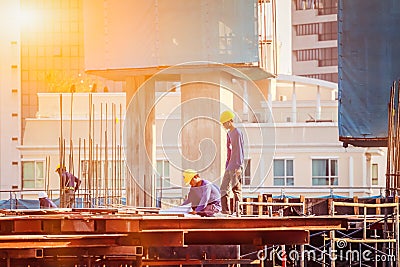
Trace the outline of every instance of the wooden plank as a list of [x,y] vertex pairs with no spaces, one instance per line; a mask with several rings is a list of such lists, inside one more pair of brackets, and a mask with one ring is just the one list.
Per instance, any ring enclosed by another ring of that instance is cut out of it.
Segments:
[[307,214],[306,201],[305,197],[304,195],[300,195],[300,198],[299,199],[301,203],[303,203],[302,213],[305,214]]
[[[258,214],[259,216],[263,215],[263,206],[258,206]],[[263,196],[264,195],[260,194],[258,196],[258,202],[263,202]]]
[[171,266],[184,265],[184,266],[188,265],[193,266],[214,265],[218,264],[219,265],[228,265],[243,264],[247,264],[247,265],[252,263],[252,260],[246,259],[239,259],[241,260],[233,259],[208,259],[203,260],[195,259],[165,259],[159,260],[147,259],[143,259],[142,262],[142,266]]
[[145,246],[162,247],[175,246],[179,247],[184,245],[184,240],[183,231],[168,231],[166,232],[152,232],[132,233],[125,237],[119,238],[118,243],[119,245],[130,246]]
[[[359,207],[355,206],[354,207],[354,215],[359,215]],[[358,196],[354,196],[353,199],[353,203],[358,203]]]
[[260,230],[258,231],[226,231],[222,232],[214,231],[192,231],[185,234],[185,245],[255,245],[259,246],[266,245],[294,245],[307,244],[309,241],[309,232],[305,230],[267,231]]
[[173,230],[181,229],[183,230],[206,229],[220,230],[233,229],[239,229],[243,230],[249,228],[280,228],[284,229],[295,228],[301,228],[305,230],[311,229],[315,230],[320,229],[347,229],[347,219],[325,216],[323,217],[260,217],[262,218],[254,217],[239,217],[221,218],[217,217],[211,218],[200,218],[202,217],[194,218],[193,217],[187,218],[177,218],[171,219],[171,218],[152,220],[140,220],[140,231],[159,230],[164,230],[168,229]]
[[92,220],[62,220],[61,223],[61,232],[74,232],[78,233],[83,232],[94,232],[94,221]]
[[[381,210],[380,207],[377,207],[375,213],[376,215],[380,215],[381,214]],[[376,199],[376,204],[381,204],[381,199],[379,198]]]
[[[246,205],[246,215],[253,215],[253,206],[249,204],[250,205]],[[252,202],[252,199],[250,198],[246,198],[246,202]]]
[[105,232],[108,233],[120,233],[135,232],[139,232],[139,218],[135,220],[131,219],[127,219],[119,218],[121,219],[117,219],[105,220]]

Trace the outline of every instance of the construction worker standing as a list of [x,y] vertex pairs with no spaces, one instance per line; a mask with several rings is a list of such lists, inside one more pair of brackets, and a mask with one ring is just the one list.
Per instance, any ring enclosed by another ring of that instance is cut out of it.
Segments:
[[244,166],[244,142],[243,133],[237,128],[235,128],[233,120],[235,116],[233,112],[228,110],[221,113],[220,117],[220,121],[224,128],[228,130],[227,135],[227,158],[226,162],[225,171],[221,184],[221,193],[222,213],[227,214],[232,214],[235,209],[230,209],[230,204],[229,200],[230,190],[232,190],[234,197],[234,208],[236,208],[236,203],[242,200],[242,181]]
[[81,180],[72,174],[66,171],[65,167],[60,168],[59,164],[56,169],[56,171],[60,176],[61,180],[61,186],[62,186],[61,190],[63,190],[64,200],[64,204],[66,208],[71,208],[74,206],[75,200],[75,192],[77,192],[81,183]]
[[221,196],[218,186],[214,185],[210,181],[201,179],[199,174],[194,170],[188,169],[183,172],[183,177],[185,185],[190,185],[191,187],[187,198],[182,205],[191,204],[193,210],[190,214],[197,214],[204,217],[212,217],[217,213],[221,212],[221,204],[220,200]]

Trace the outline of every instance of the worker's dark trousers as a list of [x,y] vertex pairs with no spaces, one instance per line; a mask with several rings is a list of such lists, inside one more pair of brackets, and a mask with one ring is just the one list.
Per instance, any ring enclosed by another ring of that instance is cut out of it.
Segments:
[[197,214],[203,217],[212,217],[217,213],[221,212],[221,204],[218,202],[214,203],[211,203],[206,206],[202,211],[199,211],[195,214]]
[[76,191],[69,189],[65,191],[65,207],[68,208],[72,208],[74,207],[75,199],[75,192]]
[[[221,183],[221,197],[222,213],[227,214],[231,214],[236,211],[236,203],[240,201],[241,203],[242,199],[242,187],[241,183],[242,179],[242,174],[237,176],[234,170],[226,170]],[[234,204],[232,208],[233,209],[230,209],[230,205],[229,196],[231,191],[233,192],[234,198]]]

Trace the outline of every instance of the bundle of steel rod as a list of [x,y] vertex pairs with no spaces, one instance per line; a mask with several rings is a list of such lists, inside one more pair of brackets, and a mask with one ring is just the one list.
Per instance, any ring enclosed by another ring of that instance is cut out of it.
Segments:
[[[71,93],[71,105],[69,130],[69,141],[64,136],[63,121],[62,100],[62,94],[60,94],[60,127],[59,150],[59,160],[60,166],[68,167],[67,171],[78,177],[82,182],[81,186],[75,194],[76,200],[75,207],[83,207],[87,208],[116,206],[121,205],[125,194],[123,191],[125,179],[125,175],[127,174],[125,162],[122,151],[123,147],[122,142],[122,123],[121,118],[123,117],[121,103],[117,112],[117,104],[111,103],[111,114],[109,111],[109,103],[101,103],[100,108],[96,114],[95,110],[96,106],[93,103],[91,92],[89,95],[88,130],[86,138],[82,136],[73,135],[73,93]],[[66,203],[64,186],[60,179],[60,207],[66,207]],[[77,156],[77,161],[73,158]]]
[[400,179],[400,141],[399,137],[400,135],[400,119],[399,106],[400,102],[399,87],[399,82],[393,82],[390,93],[390,100],[388,104],[388,128],[387,149],[388,147],[387,156],[386,185],[386,197],[398,195],[399,191]]

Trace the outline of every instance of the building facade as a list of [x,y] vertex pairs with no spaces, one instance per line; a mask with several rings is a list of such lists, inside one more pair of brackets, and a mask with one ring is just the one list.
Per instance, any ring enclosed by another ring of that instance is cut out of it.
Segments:
[[0,172],[0,190],[20,189],[20,177],[19,160],[20,156],[17,147],[21,139],[21,134],[20,121],[21,115],[20,111],[21,107],[21,75],[20,52],[20,42],[18,14],[20,7],[19,1],[6,0],[0,2],[0,10],[2,10],[2,15],[0,19],[0,78]]
[[52,0],[38,1],[22,0],[12,1],[7,0],[0,3],[2,17],[0,53],[1,57],[0,82],[1,90],[0,94],[1,104],[0,110],[1,120],[0,133],[1,137],[0,154],[0,184],[2,190],[19,189],[23,188],[21,158],[17,146],[22,145],[26,122],[26,118],[35,118],[38,111],[38,93],[55,92],[101,92],[105,91],[114,92],[123,92],[123,83],[85,74],[83,33],[84,29],[83,16],[83,0]]
[[337,20],[337,16],[338,0],[292,0],[292,73],[296,75],[318,79],[334,82],[338,83],[338,62],[337,35],[338,31]]
[[[237,127],[244,132],[246,147],[246,169],[244,175],[243,186],[244,196],[255,196],[261,193],[270,194],[276,197],[282,196],[295,197],[302,195],[309,197],[333,197],[337,196],[350,197],[356,196],[363,197],[369,197],[383,194],[385,185],[386,155],[386,150],[381,148],[370,148],[350,147],[344,148],[338,140],[337,115],[337,84],[305,77],[286,75],[281,75],[276,79],[271,80],[272,87],[267,102],[260,100],[261,105],[252,112],[253,116],[248,116],[246,108],[234,103]],[[182,187],[181,175],[174,162],[170,162],[167,151],[180,150],[171,143],[166,143],[163,137],[165,133],[164,125],[179,125],[180,121],[179,112],[174,111],[173,107],[179,106],[180,100],[180,90],[164,95],[156,107],[157,135],[157,179],[156,183],[158,197],[162,197],[166,203],[185,195],[187,188]],[[265,142],[259,135],[260,132],[267,133],[269,142]],[[220,184],[220,179],[214,179],[215,184]],[[262,149],[272,145],[274,149]],[[168,124],[166,120],[176,121]],[[253,98],[247,101],[255,102]],[[198,144],[192,144],[196,149]],[[204,179],[211,179],[205,175]]]
[[[183,7],[185,16],[171,16],[169,12],[161,13],[181,1],[162,2],[141,1],[140,9],[128,0],[99,5],[97,1],[70,0],[40,1],[21,0],[2,2],[11,15],[24,14],[25,22],[15,22],[16,28],[5,32],[0,53],[6,60],[1,61],[1,141],[1,186],[5,191],[12,188],[29,190],[56,189],[58,180],[53,171],[58,160],[60,133],[67,141],[66,147],[71,148],[73,170],[85,177],[87,156],[79,159],[79,138],[89,137],[91,131],[85,126],[74,126],[74,134],[80,127],[79,136],[69,133],[68,119],[73,117],[79,125],[89,125],[89,108],[82,109],[70,105],[63,108],[65,114],[60,115],[59,94],[45,95],[49,92],[68,92],[64,99],[66,106],[74,92],[126,91],[128,126],[133,137],[118,145],[130,147],[130,164],[138,174],[139,187],[143,187],[153,200],[146,202],[143,192],[134,188],[127,193],[135,199],[130,204],[153,205],[155,198],[182,198],[188,190],[182,186],[181,172],[182,166],[190,166],[189,162],[171,161],[174,152],[181,151],[180,157],[197,157],[204,151],[212,150],[218,165],[203,178],[212,178],[217,184],[223,171],[225,133],[216,122],[222,109],[230,108],[236,112],[238,119],[237,124],[246,134],[246,168],[244,182],[244,194],[271,193],[278,195],[315,195],[344,194],[348,196],[378,194],[384,183],[385,150],[353,147],[343,148],[337,137],[337,85],[308,77],[337,82],[336,12],[334,0],[293,1],[292,26],[293,73],[307,77],[289,76],[267,79],[271,75],[261,68],[276,69],[275,60],[267,60],[275,56],[273,22],[264,24],[264,35],[260,34],[254,24],[275,13],[269,1],[249,1],[215,2],[212,6],[188,1]],[[213,119],[212,125],[196,124],[193,132],[190,127],[171,136],[162,131],[166,124],[171,129],[178,129],[200,114]],[[205,60],[215,57],[216,61],[229,64],[193,64],[181,65],[186,61]],[[169,66],[179,65],[162,73],[155,79],[148,78]],[[212,105],[202,105],[205,97],[216,100]],[[142,21],[130,11],[149,15]],[[247,10],[241,14],[244,24],[235,15],[237,10]],[[64,133],[60,128],[60,120],[65,122]],[[98,143],[105,149],[105,137]],[[96,108],[97,119],[103,113]],[[194,98],[200,101],[187,105]],[[143,133],[149,141],[143,143]],[[228,5],[224,8],[217,8],[219,4]],[[144,83],[146,92],[139,90]],[[190,44],[196,45],[195,54]],[[146,37],[137,42],[137,36]],[[202,29],[194,34],[193,28]],[[257,6],[261,2],[270,6]],[[193,22],[193,15],[200,19]],[[98,120],[95,127],[99,130]]]

